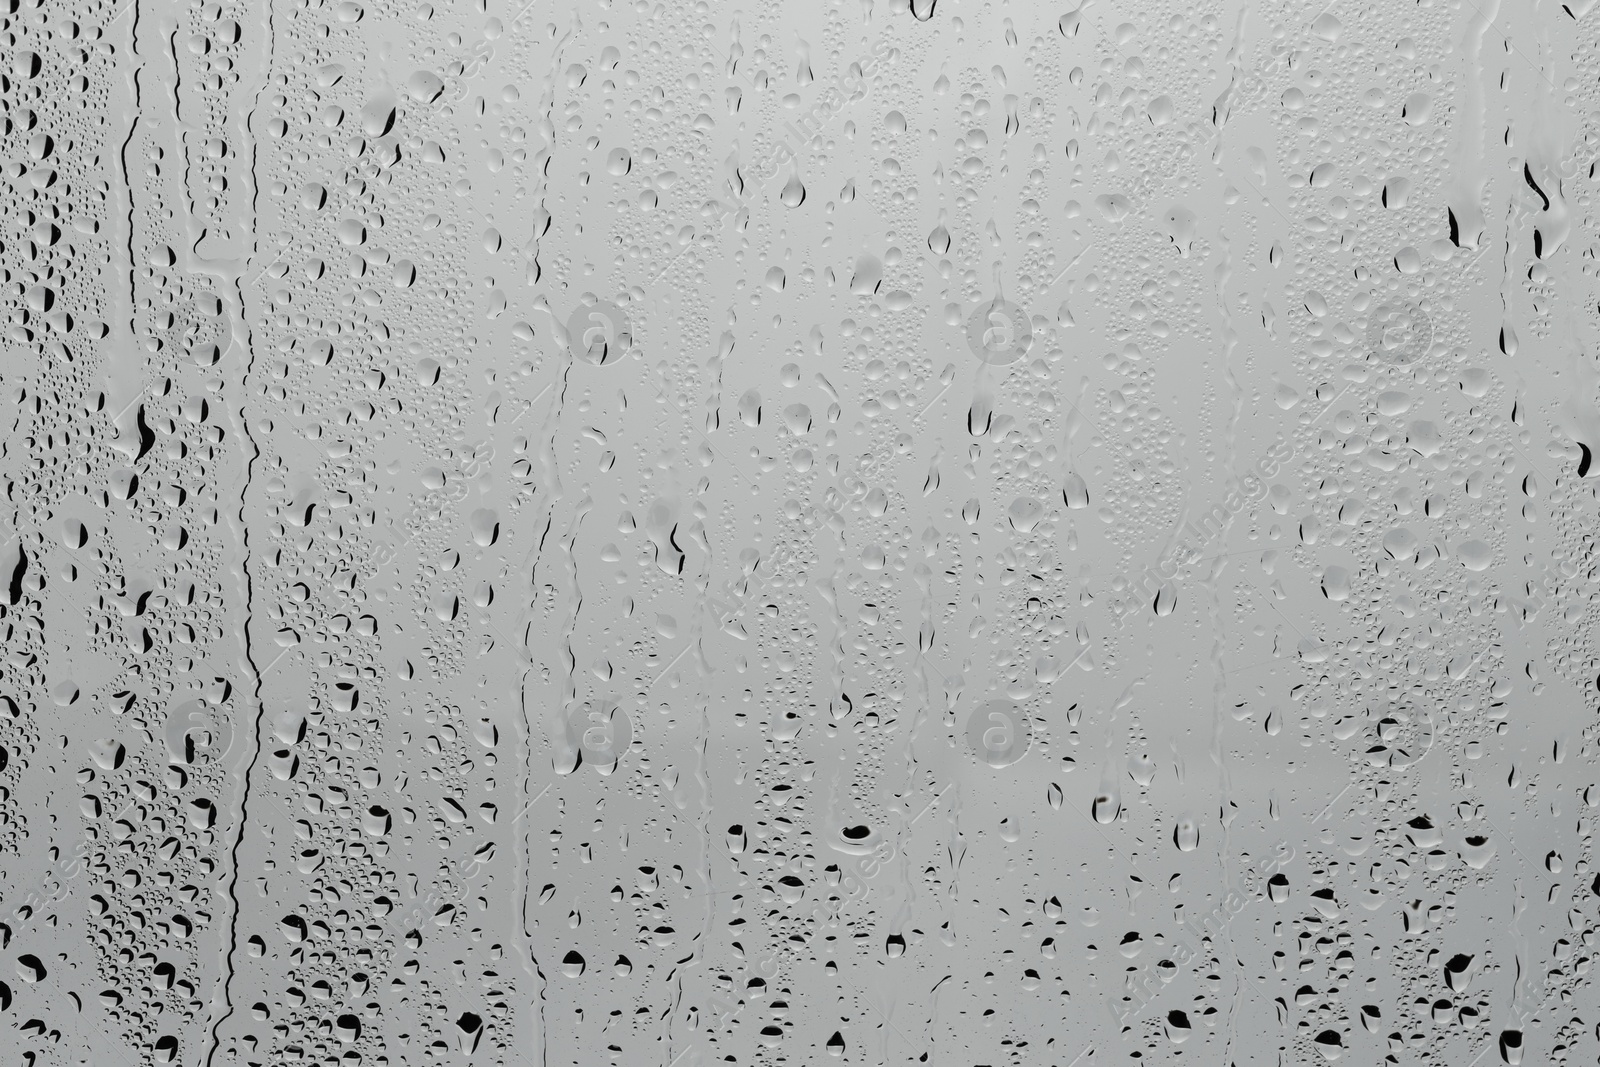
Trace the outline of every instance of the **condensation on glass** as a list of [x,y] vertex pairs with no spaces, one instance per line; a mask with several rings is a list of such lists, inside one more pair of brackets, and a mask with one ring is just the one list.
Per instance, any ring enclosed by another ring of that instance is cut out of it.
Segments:
[[5,543],[0,549],[0,1045],[17,1064],[414,1065],[1015,1064],[1593,1063],[1596,1059],[1596,749],[1600,397],[1594,170],[1600,153],[1600,12],[1594,3],[1085,3],[1077,8],[948,0],[757,5],[603,0],[14,2],[0,15]]

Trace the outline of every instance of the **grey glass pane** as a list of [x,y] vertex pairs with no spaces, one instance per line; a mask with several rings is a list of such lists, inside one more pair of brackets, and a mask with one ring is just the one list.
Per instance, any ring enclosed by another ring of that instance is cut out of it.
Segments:
[[0,1049],[24,1065],[819,1064],[1019,1065],[1589,1062],[1596,1060],[1594,808],[1600,378],[1594,187],[1600,141],[1597,5],[1401,2],[1019,5],[926,0],[773,6],[558,0],[17,3],[6,10],[0,146],[5,311],[0,741]]

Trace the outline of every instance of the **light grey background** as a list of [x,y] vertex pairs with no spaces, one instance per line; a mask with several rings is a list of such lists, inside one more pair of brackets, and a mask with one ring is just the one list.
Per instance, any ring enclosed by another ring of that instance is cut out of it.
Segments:
[[6,17],[5,179],[5,616],[0,1043],[15,1062],[237,1064],[972,1064],[1439,1062],[1584,1062],[1594,1059],[1595,538],[1597,15],[1587,3],[1086,4],[1077,10],[966,1],[794,5],[294,2],[122,4],[23,6]]

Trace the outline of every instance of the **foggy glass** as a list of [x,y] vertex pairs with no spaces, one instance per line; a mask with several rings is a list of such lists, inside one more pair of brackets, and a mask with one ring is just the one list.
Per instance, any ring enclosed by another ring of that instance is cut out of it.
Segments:
[[1600,475],[1600,220],[1600,15],[1594,0],[992,4],[961,0],[834,0],[798,5],[585,0],[139,0],[70,4],[17,0],[0,15],[5,541],[0,550],[0,1044],[8,1064],[384,1067],[423,1065],[1012,1064],[1594,1063],[1600,1054],[1595,954]]

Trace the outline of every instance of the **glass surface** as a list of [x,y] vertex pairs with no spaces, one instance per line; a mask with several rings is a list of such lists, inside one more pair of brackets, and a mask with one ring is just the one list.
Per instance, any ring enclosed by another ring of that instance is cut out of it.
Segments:
[[1595,978],[1600,469],[1599,11],[1595,1],[1020,2],[843,0],[781,5],[595,0],[128,0],[73,5],[17,0],[0,16],[5,544],[0,549],[0,1044],[6,1064],[392,1067],[452,1063],[593,1067],[861,1064],[1000,1066],[1583,1063],[1600,1058]]

